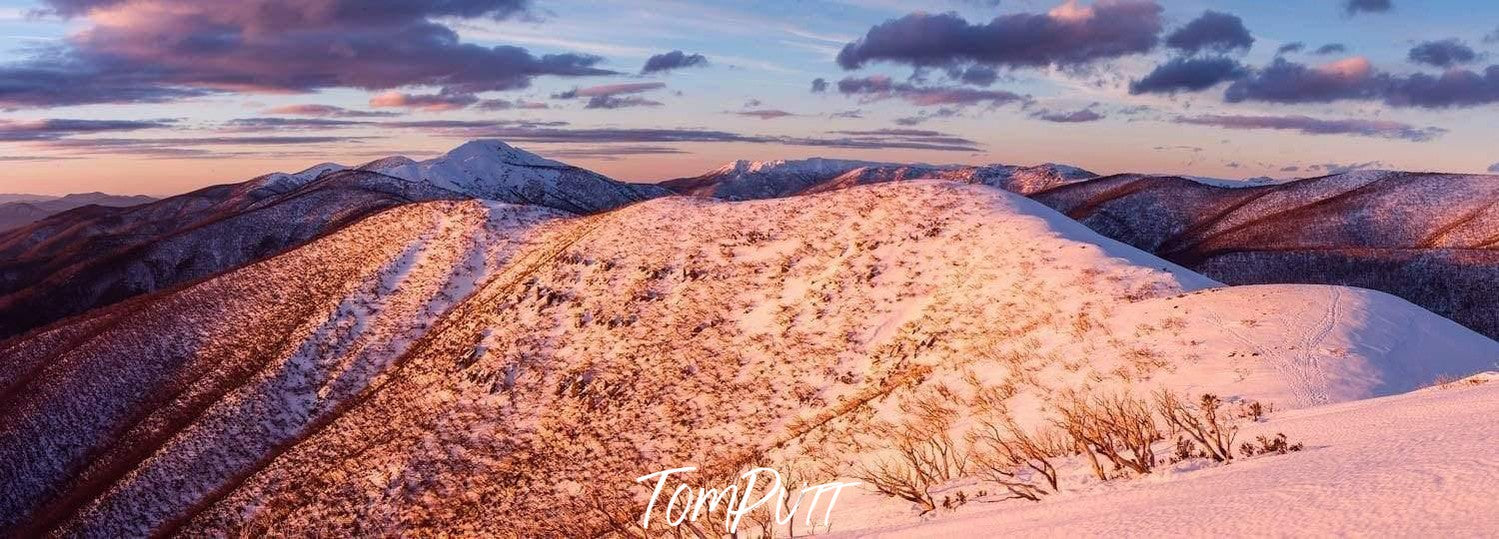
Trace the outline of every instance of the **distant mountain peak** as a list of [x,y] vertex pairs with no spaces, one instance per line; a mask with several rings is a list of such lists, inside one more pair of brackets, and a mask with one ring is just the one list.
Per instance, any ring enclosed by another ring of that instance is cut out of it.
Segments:
[[889,166],[891,163],[885,163],[855,160],[835,159],[815,157],[799,160],[767,160],[763,161],[743,160],[738,160],[730,162],[709,173],[716,175],[734,175],[779,172],[838,173],[856,168],[872,166]]
[[442,158],[458,160],[495,160],[508,164],[525,166],[568,167],[564,163],[544,158],[532,153],[513,147],[498,139],[476,139],[465,143],[446,153]]

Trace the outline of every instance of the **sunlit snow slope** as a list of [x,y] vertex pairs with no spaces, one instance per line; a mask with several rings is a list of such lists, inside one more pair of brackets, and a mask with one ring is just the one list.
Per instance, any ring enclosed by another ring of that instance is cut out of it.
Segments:
[[1233,289],[1095,233],[1036,202],[995,188],[942,181],[909,181],[862,186],[818,195],[739,203],[693,198],[658,199],[587,217],[558,219],[552,210],[444,203],[399,207],[279,257],[194,286],[80,317],[0,351],[0,431],[0,459],[25,465],[0,471],[0,525],[14,531],[93,535],[188,533],[370,534],[485,533],[506,536],[593,536],[611,519],[638,517],[640,492],[633,479],[645,472],[687,465],[737,470],[747,463],[811,462],[831,474],[870,448],[869,422],[899,416],[904,404],[937,396],[962,409],[1000,398],[1022,414],[1061,389],[1171,386],[1272,402],[1283,410],[1389,394],[1490,367],[1499,344],[1389,295],[1347,288],[1263,286]]

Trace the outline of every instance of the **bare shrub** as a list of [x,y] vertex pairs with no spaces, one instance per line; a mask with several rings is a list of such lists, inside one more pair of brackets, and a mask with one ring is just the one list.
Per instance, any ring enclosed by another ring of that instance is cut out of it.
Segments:
[[1157,411],[1174,430],[1185,434],[1193,440],[1207,457],[1219,462],[1230,462],[1233,457],[1232,450],[1238,427],[1234,423],[1234,418],[1225,413],[1223,401],[1213,394],[1204,394],[1195,405],[1189,405],[1176,394],[1164,389],[1155,393],[1155,403]]
[[1258,446],[1249,442],[1242,443],[1240,450],[1242,455],[1247,458],[1258,455],[1275,454],[1286,454],[1290,452],[1297,452],[1304,449],[1304,444],[1300,442],[1290,444],[1285,434],[1277,433],[1273,438],[1262,435],[1257,437]]
[[1116,471],[1129,470],[1139,474],[1149,474],[1156,461],[1151,445],[1162,438],[1147,403],[1126,394],[1087,397],[1074,393],[1065,397],[1058,409],[1058,417],[1053,421],[1070,436],[1078,450],[1090,459],[1095,472],[1101,479],[1108,480],[1095,455],[1101,455],[1110,461]]
[[974,464],[987,479],[1004,487],[1015,497],[1037,501],[1043,496],[1059,492],[1057,472],[1051,460],[1067,453],[1069,445],[1065,435],[1055,430],[1045,430],[1032,434],[1025,432],[1008,415],[997,421],[983,421],[980,427],[969,433],[968,438],[972,448]]
[[1274,405],[1266,405],[1254,400],[1246,400],[1238,402],[1237,417],[1243,419],[1247,419],[1253,422],[1258,422],[1262,421],[1265,415],[1274,412]]
[[872,431],[879,439],[889,441],[886,454],[873,461],[856,466],[851,476],[873,487],[880,493],[912,502],[920,506],[924,515],[938,507],[930,492],[933,487],[962,476],[968,468],[968,454],[953,438],[950,432],[957,415],[956,411],[933,399],[924,399],[903,408],[913,419],[903,424],[883,423],[875,425]]

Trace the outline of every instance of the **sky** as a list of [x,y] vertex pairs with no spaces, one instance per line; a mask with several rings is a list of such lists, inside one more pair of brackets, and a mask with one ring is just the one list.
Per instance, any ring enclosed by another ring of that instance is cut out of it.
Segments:
[[917,3],[894,0],[635,1],[533,0],[0,0],[0,192],[47,194],[94,191],[161,196],[329,161],[352,165],[394,154],[427,159],[473,138],[500,138],[520,148],[626,180],[655,181],[699,174],[729,161],[830,157],[929,163],[1071,164],[1097,172],[1177,173],[1226,178],[1303,177],[1367,168],[1479,173],[1499,169],[1499,7],[1491,0],[1074,0],[945,0]]

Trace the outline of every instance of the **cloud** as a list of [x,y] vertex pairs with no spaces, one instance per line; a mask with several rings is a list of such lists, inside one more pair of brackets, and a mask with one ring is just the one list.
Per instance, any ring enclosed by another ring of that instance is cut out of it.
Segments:
[[1259,129],[1280,130],[1290,130],[1313,135],[1352,135],[1376,138],[1399,139],[1419,142],[1430,141],[1446,133],[1445,129],[1433,127],[1420,128],[1400,122],[1362,119],[1325,120],[1304,116],[1199,115],[1178,117],[1173,122],[1183,124],[1211,126],[1230,129],[1255,130]]
[[1097,112],[1090,106],[1086,108],[1073,111],[1053,111],[1044,109],[1036,111],[1031,114],[1032,118],[1055,123],[1084,123],[1097,121],[1106,118],[1106,116]]
[[1229,86],[1225,93],[1225,100],[1231,103],[1254,101],[1278,103],[1324,103],[1342,100],[1378,100],[1395,107],[1443,108],[1480,106],[1499,102],[1499,65],[1493,65],[1480,72],[1463,69],[1450,69],[1439,75],[1421,73],[1398,75],[1380,72],[1374,69],[1367,59],[1355,57],[1312,68],[1277,57],[1269,66]]
[[283,118],[269,117],[267,118],[243,118],[230,120],[224,123],[224,127],[230,130],[241,131],[256,131],[265,129],[306,130],[335,129],[371,125],[377,123],[371,121],[343,120],[324,118]]
[[62,156],[40,156],[18,155],[4,155],[0,157],[0,162],[37,162],[50,161],[71,160],[80,159],[80,157]]
[[600,95],[590,98],[584,108],[589,109],[615,109],[648,106],[662,106],[664,103],[639,96],[629,96],[619,97],[612,95]]
[[1166,39],[1166,46],[1194,54],[1205,50],[1223,53],[1237,49],[1250,49],[1255,41],[1244,25],[1242,19],[1231,14],[1208,10],[1181,28],[1171,33]]
[[1489,166],[1487,170],[1487,172],[1494,173],[1499,173],[1499,163],[1495,163],[1495,164]]
[[1313,51],[1314,54],[1321,55],[1341,54],[1347,52],[1347,46],[1340,43],[1329,43],[1322,46]]
[[847,77],[837,83],[839,92],[846,95],[860,95],[865,101],[873,101],[897,98],[917,106],[948,105],[958,107],[987,103],[990,107],[1015,102],[1026,102],[1029,98],[1011,92],[999,90],[985,90],[961,87],[937,86],[920,86],[907,83],[898,83],[885,76],[876,75],[867,77]]
[[979,86],[987,87],[993,84],[998,78],[998,72],[993,68],[988,66],[978,65],[966,67],[956,78],[963,83]]
[[[175,159],[216,158],[235,155],[248,155],[258,153],[251,151],[225,151],[223,147],[270,146],[293,146],[359,142],[370,138],[355,136],[238,136],[232,137],[119,138],[66,138],[46,141],[41,144],[48,149],[68,152],[78,155],[118,155],[135,158],[164,158]],[[276,152],[283,155],[285,151]]]
[[532,110],[546,109],[551,108],[545,103],[522,100],[490,99],[486,99],[477,103],[476,107],[482,110],[488,110],[492,111],[517,109]]
[[0,120],[0,141],[34,141],[55,140],[76,135],[94,134],[113,132],[123,132],[175,127],[173,120],[95,120],[73,119],[40,119],[38,120]]
[[1393,7],[1391,0],[1345,0],[1344,5],[1344,10],[1348,15],[1352,15],[1360,13],[1381,13],[1390,11]]
[[1499,27],[1496,27],[1493,31],[1485,35],[1482,39],[1483,43],[1490,44],[1495,43],[1499,43]]
[[161,102],[230,91],[307,92],[328,88],[383,90],[412,86],[434,86],[452,94],[524,88],[537,76],[579,76],[615,74],[597,66],[603,58],[578,54],[533,55],[524,48],[503,45],[490,47],[461,42],[456,32],[433,19],[518,16],[526,8],[522,0],[244,0],[226,3],[190,0],[48,0],[46,5],[56,14],[87,17],[87,25],[58,45],[19,62],[0,66],[0,108],[44,107],[98,103]]
[[[447,130],[455,134],[460,134],[466,131],[471,131],[502,127],[523,127],[527,128],[544,127],[557,127],[569,125],[569,122],[557,120],[542,121],[534,120],[416,120],[412,121],[397,121],[379,122],[381,126],[396,128],[405,128],[435,130]],[[482,138],[477,136],[467,138]]]
[[1306,46],[1304,42],[1291,42],[1283,45],[1278,48],[1276,54],[1280,55],[1299,52],[1305,50]]
[[679,50],[674,50],[666,53],[654,55],[648,58],[641,70],[642,74],[662,72],[689,67],[701,67],[709,65],[706,57],[700,54],[685,54]]
[[898,118],[894,121],[897,125],[910,126],[918,125],[927,121],[935,119],[957,117],[961,116],[961,112],[956,109],[948,107],[943,107],[934,111],[920,110],[916,115]]
[[1277,57],[1270,65],[1248,77],[1236,82],[1227,89],[1224,97],[1228,102],[1259,101],[1283,103],[1298,103],[1329,102],[1342,99],[1365,99],[1375,97],[1379,94],[1378,88],[1372,83],[1376,78],[1369,60],[1360,57],[1355,57],[1313,68]]
[[662,155],[683,154],[690,153],[673,147],[650,145],[608,145],[578,148],[552,149],[541,150],[541,154],[547,157],[558,159],[596,159],[609,161],[618,160],[624,156],[647,155]]
[[1411,62],[1439,67],[1450,67],[1471,62],[1477,59],[1478,54],[1470,47],[1456,38],[1436,41],[1427,41],[1418,44],[1409,50],[1408,58]]
[[1306,169],[1310,171],[1321,171],[1330,175],[1341,174],[1362,170],[1366,170],[1374,168],[1388,165],[1380,161],[1368,161],[1370,162],[1343,164],[1330,163],[1322,164],[1315,164],[1307,166]]
[[827,89],[829,85],[827,81],[823,78],[814,78],[811,83],[811,93],[824,93]]
[[445,111],[465,108],[478,102],[479,98],[472,94],[442,92],[434,94],[412,94],[393,91],[372,96],[369,101],[369,106],[376,108],[405,108],[426,111]]
[[551,95],[555,99],[572,99],[586,97],[614,96],[628,94],[641,93],[666,87],[665,83],[657,82],[648,82],[646,83],[629,83],[602,85],[582,88],[577,88]]
[[331,105],[305,104],[299,104],[275,107],[264,110],[265,114],[274,114],[308,116],[357,118],[362,117],[384,117],[399,116],[398,112],[378,111],[359,111]]
[[591,128],[569,129],[542,127],[496,127],[453,131],[447,135],[464,138],[496,138],[519,143],[629,144],[706,143],[739,143],[853,149],[904,149],[973,152],[981,151],[978,142],[948,135],[927,136],[909,135],[847,135],[829,138],[742,134],[715,130],[657,128]]
[[1157,46],[1162,27],[1160,6],[1151,0],[1100,0],[1089,6],[1079,6],[1075,0],[1068,1],[1047,13],[1020,13],[1001,15],[986,23],[972,24],[955,13],[930,14],[914,13],[876,25],[857,41],[847,44],[837,56],[837,63],[845,69],[857,69],[871,62],[885,61],[916,66],[949,66],[974,63],[998,67],[1040,67],[1052,65],[1073,66],[1150,51]]
[[796,116],[796,114],[781,110],[769,109],[763,109],[761,110],[753,110],[737,111],[732,113],[742,116],[758,118],[764,120],[775,119],[790,116]]
[[1208,57],[1204,58],[1176,58],[1158,66],[1143,78],[1130,83],[1129,93],[1136,95],[1151,93],[1175,93],[1181,91],[1199,91],[1207,89],[1224,82],[1241,78],[1247,75],[1248,71],[1236,60],[1225,57]]

